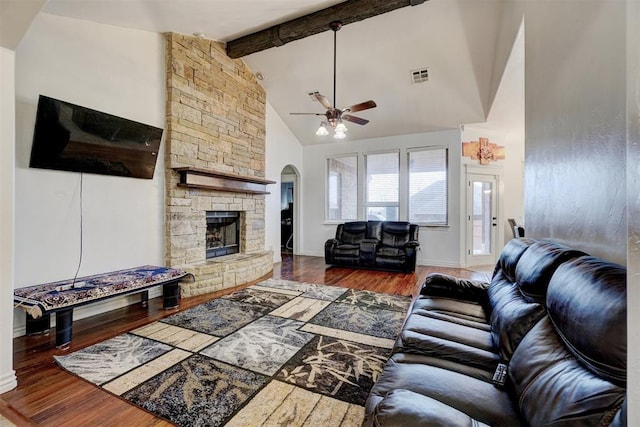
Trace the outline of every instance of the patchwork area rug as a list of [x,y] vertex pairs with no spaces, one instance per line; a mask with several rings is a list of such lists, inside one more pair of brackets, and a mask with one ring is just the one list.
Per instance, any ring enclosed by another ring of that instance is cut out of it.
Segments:
[[258,426],[262,425],[315,426],[359,426],[364,418],[363,406],[370,390],[388,357],[410,303],[411,298],[323,285],[271,279],[229,295],[186,310],[159,321],[65,356],[55,356],[56,362],[65,369],[154,414],[180,426]]

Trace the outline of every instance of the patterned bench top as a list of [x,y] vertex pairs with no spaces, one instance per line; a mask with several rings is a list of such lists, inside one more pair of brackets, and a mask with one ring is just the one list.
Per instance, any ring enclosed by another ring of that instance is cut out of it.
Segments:
[[110,297],[128,293],[150,287],[180,280],[191,274],[181,270],[172,268],[146,265],[139,267],[83,277],[67,280],[20,288],[14,290],[14,299],[16,306],[24,309],[34,318],[38,318],[44,313],[67,308]]

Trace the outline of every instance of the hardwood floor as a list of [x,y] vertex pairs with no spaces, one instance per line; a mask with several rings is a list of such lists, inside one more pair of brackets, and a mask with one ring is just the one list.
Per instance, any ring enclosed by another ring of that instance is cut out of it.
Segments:
[[[54,362],[52,356],[72,352],[115,336],[212,299],[234,292],[247,285],[205,295],[181,299],[179,310],[166,311],[162,309],[162,298],[151,299],[147,308],[134,305],[74,322],[73,340],[70,349],[63,351],[55,348],[55,336],[53,332],[47,336],[27,336],[14,339],[14,366],[18,380],[18,388],[0,395],[0,413],[18,426],[38,425],[47,426],[85,426],[89,425],[112,426],[166,426],[171,424],[148,413],[60,369]],[[261,280],[271,277],[354,288],[394,294],[416,295],[426,275],[432,272],[439,272],[467,278],[486,279],[486,274],[462,269],[418,266],[415,273],[410,274],[331,267],[326,266],[322,257],[284,256],[282,263],[275,265],[273,273],[265,276]]]

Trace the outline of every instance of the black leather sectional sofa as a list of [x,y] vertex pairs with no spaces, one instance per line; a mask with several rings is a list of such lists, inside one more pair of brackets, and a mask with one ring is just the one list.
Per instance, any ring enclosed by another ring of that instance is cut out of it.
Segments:
[[337,225],[335,238],[327,240],[325,244],[325,263],[332,265],[401,271],[406,272],[415,271],[416,259],[416,253],[419,246],[418,237],[419,227],[415,224],[399,221],[355,221]]
[[620,266],[553,242],[514,238],[502,251],[490,283],[460,279],[438,274],[428,276],[418,297],[414,300],[392,354],[372,390],[366,404],[365,426],[419,426],[423,425],[488,426],[626,426],[626,269]]

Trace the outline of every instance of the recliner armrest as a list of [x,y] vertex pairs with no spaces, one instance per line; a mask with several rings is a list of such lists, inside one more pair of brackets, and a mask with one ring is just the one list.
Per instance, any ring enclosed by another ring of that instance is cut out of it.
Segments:
[[416,248],[420,246],[420,243],[418,241],[412,240],[403,245],[406,247],[415,248]]
[[438,296],[465,300],[467,301],[484,303],[487,299],[487,290],[489,286],[488,282],[474,280],[457,278],[452,276],[438,273],[431,273],[426,278],[420,292],[421,295],[430,296]]
[[337,239],[333,238],[332,239],[328,239],[325,243],[325,247],[331,247],[336,245],[340,243]]
[[377,427],[388,426],[443,426],[447,425],[489,427],[484,423],[480,422],[461,411],[437,400],[427,396],[404,389],[395,389],[387,394],[377,405],[373,417],[373,425]]

